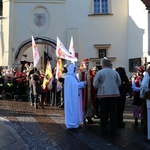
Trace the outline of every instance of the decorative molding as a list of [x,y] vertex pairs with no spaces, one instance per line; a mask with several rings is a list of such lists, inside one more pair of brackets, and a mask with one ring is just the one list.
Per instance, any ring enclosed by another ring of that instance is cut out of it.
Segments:
[[[38,44],[44,43],[53,47],[54,48],[56,48],[56,41],[50,38],[45,37],[41,36],[38,36],[34,37],[34,39],[37,45]],[[32,39],[31,38],[24,41],[24,42],[20,44],[20,45],[16,51],[15,55],[15,59],[16,61],[20,53],[22,48],[26,46],[30,47],[32,44]]]
[[94,47],[99,50],[100,49],[107,49],[111,47],[111,44],[94,44]]
[[3,16],[0,16],[0,20],[5,19],[7,18]]
[[14,3],[62,3],[66,2],[66,0],[13,0]]
[[[103,58],[89,58],[89,60],[94,62],[99,61]],[[116,59],[116,57],[107,57],[108,59],[112,61]]]
[[43,13],[35,13],[34,16],[34,24],[38,26],[39,27],[41,27],[45,25],[46,21],[46,15]]
[[88,15],[89,16],[109,16],[114,14],[108,13],[104,14],[106,13],[102,13],[96,14],[93,13]]
[[31,11],[28,16],[29,17],[28,20],[29,27],[30,31],[34,34],[42,35],[48,32],[50,25],[50,15],[48,10],[49,9],[44,6],[39,5],[35,7],[31,10]]

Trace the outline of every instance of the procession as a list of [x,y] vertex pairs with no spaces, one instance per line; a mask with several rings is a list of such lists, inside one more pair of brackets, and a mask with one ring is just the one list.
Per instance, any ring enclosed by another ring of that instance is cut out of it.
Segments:
[[[17,72],[15,68],[11,68],[7,69],[1,68],[0,71],[0,93],[1,99],[12,99],[15,101],[25,101],[29,102],[31,106],[35,107],[35,109],[41,108],[43,109],[48,106],[58,107],[64,109],[66,129],[71,130],[77,129],[88,124],[94,124],[93,118],[97,116],[100,120],[101,131],[101,135],[104,136],[108,135],[117,136],[117,132],[118,128],[125,128],[125,122],[123,121],[124,117],[123,118],[125,107],[126,99],[128,95],[134,98],[133,117],[135,120],[134,125],[135,127],[139,125],[139,119],[143,125],[143,133],[148,135],[146,140],[148,143],[150,139],[149,126],[150,126],[149,119],[149,110],[148,112],[149,104],[147,98],[149,98],[149,66],[146,71],[145,68],[140,65],[137,69],[137,73],[132,76],[130,81],[127,76],[125,69],[121,67],[113,68],[111,61],[105,57],[101,60],[101,68],[98,69],[95,65],[91,70],[89,67],[89,58],[83,58],[81,64],[77,66],[76,64],[77,60],[75,56],[75,51],[73,42],[73,38],[71,38],[70,47],[68,51],[63,44],[57,36],[57,42],[56,55],[58,58],[55,68],[51,68],[50,60],[48,60],[44,70],[36,67],[40,58],[39,56],[37,46],[32,35],[33,63],[28,64],[28,63],[25,64],[21,72]],[[68,62],[66,64],[62,65],[62,58]]]
[[0,149],[23,150],[101,150],[122,150],[126,149],[133,150],[146,150],[150,149],[150,43],[149,39],[150,23],[150,0],[126,0],[122,1],[116,0],[92,0],[80,2],[75,0],[70,1],[64,0],[5,0],[0,0]]

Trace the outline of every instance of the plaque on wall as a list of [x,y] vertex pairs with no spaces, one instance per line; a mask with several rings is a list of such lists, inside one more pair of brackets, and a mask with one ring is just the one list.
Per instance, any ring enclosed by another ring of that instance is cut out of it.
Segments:
[[29,14],[28,25],[29,23],[29,28],[31,32],[37,35],[41,35],[47,33],[49,29],[50,25],[49,26],[50,22],[50,16],[49,11],[46,7],[42,6],[35,6],[37,7],[33,8]]
[[129,59],[129,72],[136,72],[136,68],[139,66],[141,66],[145,67],[146,61],[147,63],[147,58],[145,57],[141,58],[135,58]]

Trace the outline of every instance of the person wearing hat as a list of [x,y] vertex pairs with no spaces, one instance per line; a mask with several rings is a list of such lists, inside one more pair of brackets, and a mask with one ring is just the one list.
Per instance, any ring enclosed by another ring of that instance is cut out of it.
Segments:
[[91,124],[95,122],[91,119],[94,117],[95,113],[94,107],[92,102],[94,101],[94,97],[92,95],[96,93],[92,93],[92,71],[93,70],[89,69],[89,60],[88,58],[84,58],[82,61],[82,63],[79,69],[80,71],[80,77],[81,81],[85,81],[86,80],[88,84],[87,84],[85,89],[82,89],[82,101],[84,114],[83,118],[84,117],[83,119],[86,119],[83,121],[87,121],[88,124]]
[[141,107],[142,105],[142,101],[140,97],[140,89],[143,77],[143,74],[145,70],[144,68],[140,66],[140,67],[137,68],[137,72],[135,76],[134,77],[133,79],[132,77],[132,87],[134,100],[133,101],[134,108],[133,109],[133,116],[135,120],[134,125],[137,126],[138,126],[139,122],[138,121],[140,116],[141,118],[141,123],[143,123],[143,115]]

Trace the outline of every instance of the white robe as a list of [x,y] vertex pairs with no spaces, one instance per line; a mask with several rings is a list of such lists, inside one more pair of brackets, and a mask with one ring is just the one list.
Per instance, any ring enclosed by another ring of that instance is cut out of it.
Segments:
[[145,93],[149,90],[149,83],[150,77],[148,72],[146,72],[143,78],[140,89],[140,97],[143,98],[144,98]]
[[[140,97],[143,98],[144,98],[145,93],[149,90],[149,84],[150,76],[148,72],[146,72],[142,81],[140,91]],[[148,128],[147,131],[148,129],[147,133],[148,131],[147,137],[149,141],[150,139],[150,100],[148,99],[146,100],[147,110],[147,127]]]
[[79,82],[75,77],[75,75],[74,70],[75,66],[76,65],[72,64],[67,68],[68,70],[68,71],[65,78],[64,87],[64,97],[65,101],[64,99],[65,105],[65,122],[66,126],[68,129],[71,128],[78,128],[79,126],[80,120],[79,109],[80,103],[79,88],[83,88],[85,87],[84,82]]

